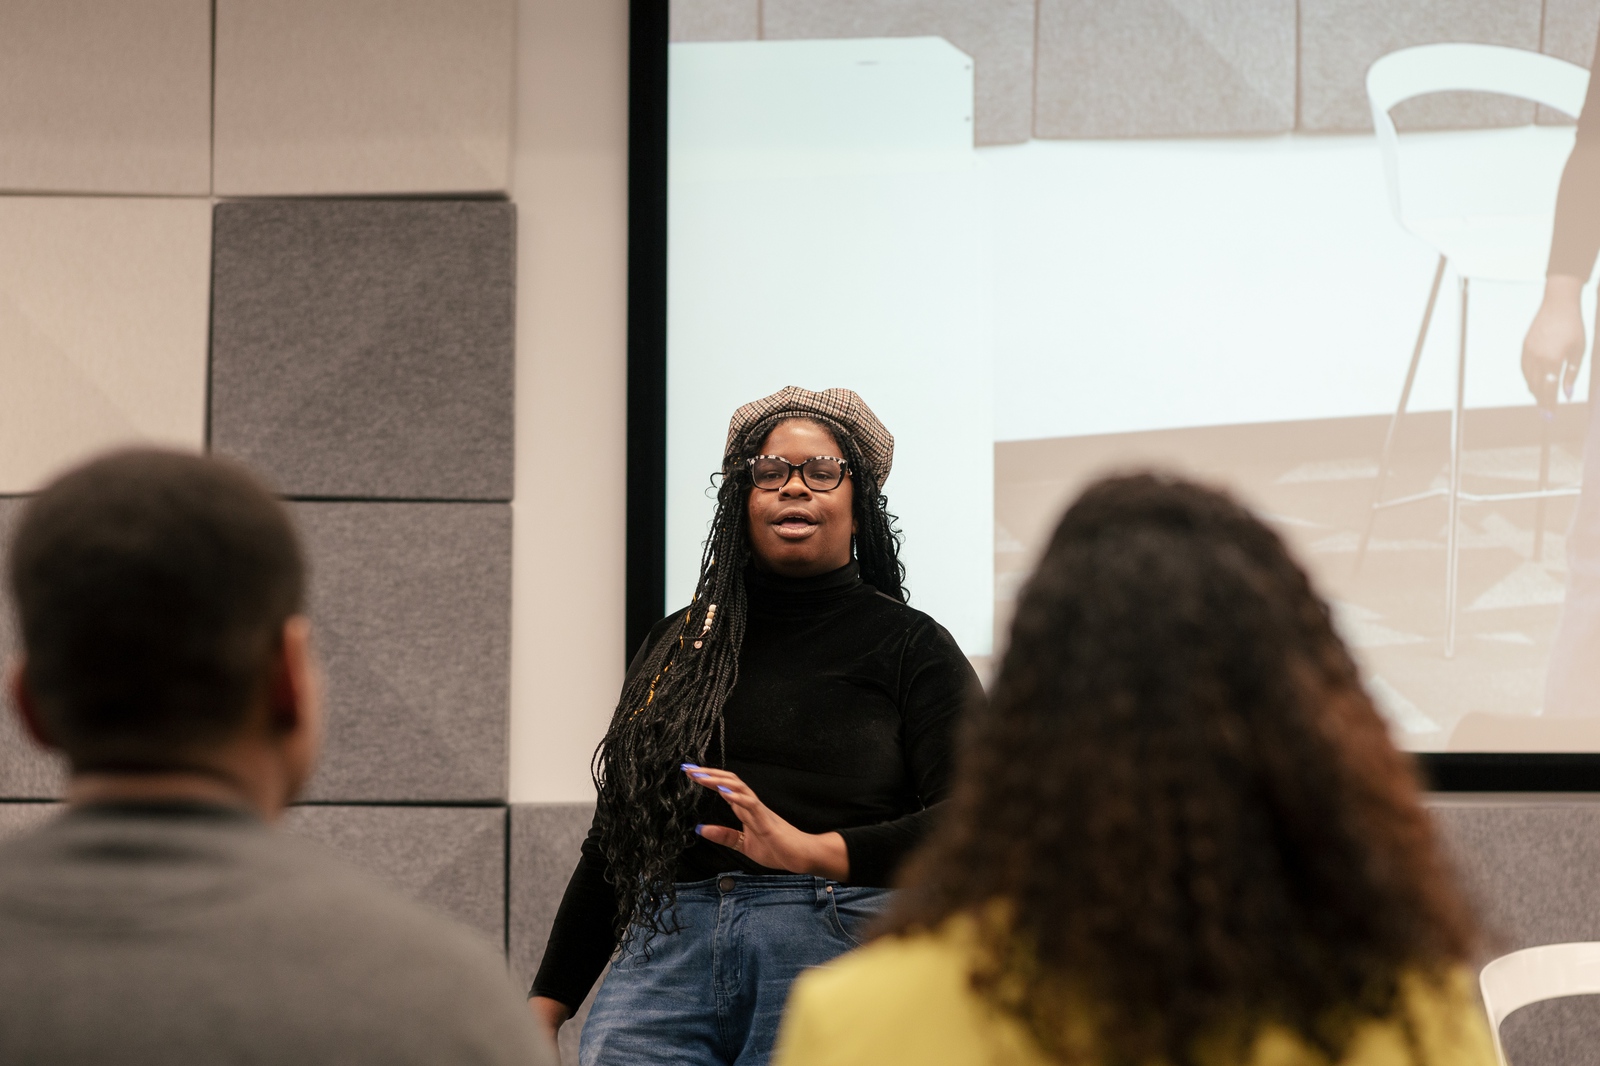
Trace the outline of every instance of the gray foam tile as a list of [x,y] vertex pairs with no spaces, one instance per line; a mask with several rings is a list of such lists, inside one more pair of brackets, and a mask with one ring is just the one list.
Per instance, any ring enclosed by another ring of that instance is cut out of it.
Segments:
[[[579,849],[595,813],[593,803],[565,804],[516,804],[510,808],[509,886],[510,894],[508,942],[510,963],[514,977],[527,987],[537,971],[557,908],[579,856]],[[559,1044],[563,1063],[576,1066],[578,1039],[601,980],[574,1017],[561,1029]]]
[[299,503],[293,508],[309,554],[313,632],[326,674],[327,741],[323,760],[311,785],[310,798],[332,801],[503,801],[506,792],[509,667],[511,508],[501,504]]
[[[1370,131],[1371,119],[1365,88],[1366,71],[1377,58],[1404,47],[1439,42],[1489,43],[1536,51],[1540,48],[1541,0],[1412,0],[1400,5],[1384,0],[1300,0],[1300,128],[1312,131]],[[1400,129],[1483,127],[1520,124],[1533,121],[1533,104],[1491,95],[1446,93],[1417,98],[1400,105],[1391,113]]]
[[8,0],[0,6],[0,189],[17,191],[203,195],[210,191],[211,10],[207,0]]
[[[1542,944],[1600,940],[1600,801],[1559,802],[1524,798],[1487,799],[1435,797],[1430,805],[1487,936],[1488,958]],[[1501,1027],[1502,1040],[1511,1066],[1558,1066],[1591,1061],[1600,1031],[1600,997],[1586,996],[1533,1003],[1508,1015]]]
[[216,0],[215,187],[220,196],[503,192],[508,184],[514,73],[515,0]]
[[1491,948],[1498,954],[1541,944],[1600,940],[1600,802],[1554,803],[1437,800],[1431,805],[1459,872],[1492,939]]
[[[1600,34],[1600,0],[1545,0],[1541,48],[1543,52],[1587,68],[1591,67],[1596,50],[1597,38]],[[1552,109],[1539,107],[1540,122],[1552,124],[1572,124],[1572,119]]]
[[1030,138],[1033,110],[1035,0],[986,0],[982,4],[964,0],[761,0],[762,37],[769,39],[866,38],[940,36],[974,59],[975,139],[978,144],[1016,143]]
[[593,803],[513,804],[510,816],[510,909],[509,950],[513,972],[530,984],[538,966],[563,892],[579,858],[579,849],[594,816]]
[[[26,734],[9,697],[0,694],[0,799],[40,799],[57,798],[64,793],[66,777],[64,760],[41,749]],[[20,640],[9,592],[7,551],[15,526],[26,503],[26,498],[0,498],[0,663],[5,663],[19,650]],[[34,809],[36,804],[15,805],[15,811],[25,812]],[[13,809],[7,805],[0,810]]]
[[8,803],[0,802],[0,841],[25,833],[37,828],[61,813],[64,809],[62,805],[53,803]]
[[1510,1066],[1569,1066],[1595,1061],[1594,1049],[1600,1045],[1600,996],[1588,995],[1536,1002],[1512,1012],[1501,1024],[1502,1044]]
[[396,201],[262,201],[221,203],[215,213],[212,308],[211,444],[216,451],[242,459],[273,481],[286,495],[303,497],[509,499],[512,489],[514,280],[514,206],[504,202]]
[[735,40],[754,40],[760,37],[760,12],[761,0],[670,0],[670,37],[672,41],[693,42]]
[[1034,130],[1040,138],[1107,138],[1152,136],[1284,133],[1293,127],[1295,114],[1296,0],[1127,0],[1112,5],[1095,0],[1039,0],[1038,61]]
[[292,807],[284,816],[283,827],[289,832],[318,842],[406,896],[442,912],[485,936],[500,951],[505,943],[505,809],[500,807],[449,807],[311,806]]

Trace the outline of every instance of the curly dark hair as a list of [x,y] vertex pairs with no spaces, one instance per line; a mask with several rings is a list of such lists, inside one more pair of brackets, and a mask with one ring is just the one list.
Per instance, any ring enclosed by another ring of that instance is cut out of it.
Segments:
[[[673,877],[679,858],[693,840],[703,791],[679,770],[684,761],[719,766],[723,756],[723,706],[737,679],[746,621],[745,570],[750,561],[747,502],[754,488],[746,463],[778,425],[797,416],[776,416],[758,424],[723,457],[715,510],[693,600],[629,674],[609,727],[593,758],[592,771],[597,791],[596,825],[618,903],[615,933],[625,943],[672,929]],[[848,432],[833,420],[808,414],[798,419],[816,423],[831,432],[843,452],[853,485],[854,553],[863,581],[892,598],[905,603],[904,568],[898,557],[900,538],[878,480]]]
[[1065,513],[1021,598],[989,706],[968,722],[947,819],[901,876],[904,888],[883,928],[897,934],[933,929],[957,913],[978,918],[973,988],[1022,1021],[1056,1061],[1194,1065],[1202,1046],[1242,1057],[1263,1024],[1285,1025],[1337,1062],[1360,1021],[1396,1016],[1402,974],[1437,980],[1472,953],[1475,929],[1421,803],[1413,763],[1395,749],[1321,600],[1276,534],[1225,494],[1163,475],[1137,474],[1098,481]]

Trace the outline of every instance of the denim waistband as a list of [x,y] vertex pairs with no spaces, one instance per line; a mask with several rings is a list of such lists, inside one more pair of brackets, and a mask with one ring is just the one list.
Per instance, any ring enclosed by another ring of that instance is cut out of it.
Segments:
[[691,882],[678,882],[673,885],[679,899],[716,899],[720,897],[733,896],[752,902],[775,901],[783,897],[794,898],[825,899],[830,893],[850,887],[825,878],[803,874],[755,874],[744,871],[729,871],[707,879]]

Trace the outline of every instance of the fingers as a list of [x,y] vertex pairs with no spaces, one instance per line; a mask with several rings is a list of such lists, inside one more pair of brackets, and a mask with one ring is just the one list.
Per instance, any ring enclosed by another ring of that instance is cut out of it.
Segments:
[[729,771],[697,766],[693,764],[683,764],[684,771],[695,783],[718,792],[728,799],[730,803],[741,802],[747,804],[759,802],[753,791],[735,774]]
[[714,843],[736,850],[742,850],[744,834],[738,830],[723,826],[704,824],[696,827],[696,832],[703,838]]

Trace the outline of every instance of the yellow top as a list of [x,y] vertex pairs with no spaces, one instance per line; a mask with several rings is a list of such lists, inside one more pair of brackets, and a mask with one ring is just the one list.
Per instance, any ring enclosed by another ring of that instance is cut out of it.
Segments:
[[[991,1009],[968,985],[972,947],[971,922],[955,919],[936,934],[883,939],[801,976],[790,995],[772,1066],[880,1066],[884,1064],[1046,1066],[1050,1063],[1020,1021]],[[1486,1019],[1477,1002],[1470,974],[1460,969],[1441,986],[1410,977],[1401,983],[1422,1058],[1414,1060],[1399,1022],[1370,1022],[1359,1028],[1340,1066],[1497,1066]],[[1329,1066],[1325,1057],[1284,1027],[1269,1026],[1259,1034],[1246,1066]]]

